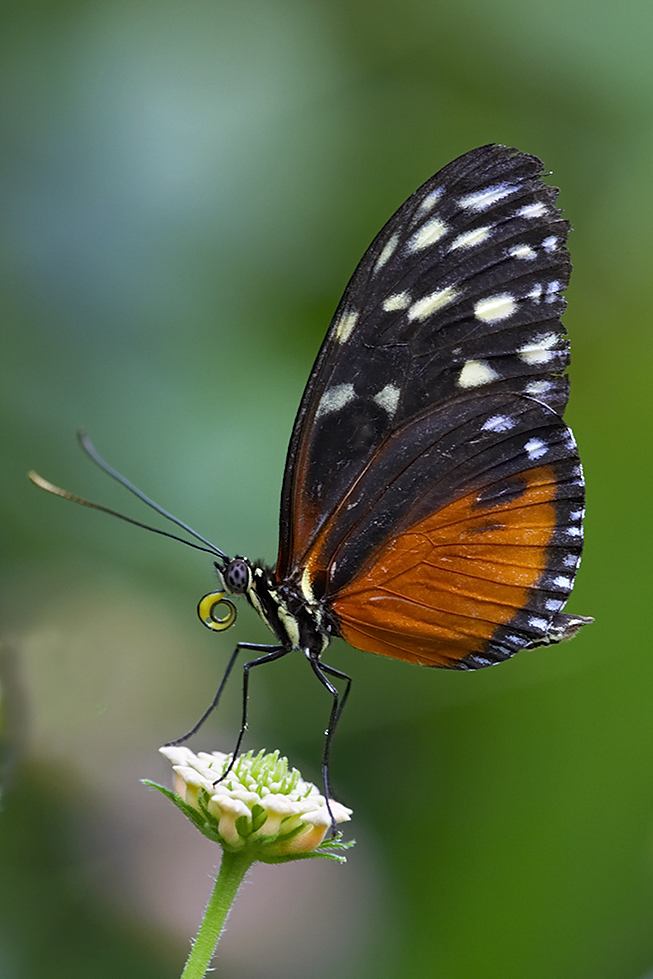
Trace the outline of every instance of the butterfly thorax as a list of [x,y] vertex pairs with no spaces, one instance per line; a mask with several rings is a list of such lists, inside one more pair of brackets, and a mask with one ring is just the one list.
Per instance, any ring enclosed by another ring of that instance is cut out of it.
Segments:
[[228,563],[223,574],[227,588],[234,594],[244,594],[251,606],[255,609],[283,646],[292,649],[300,649],[318,657],[324,652],[337,628],[323,601],[308,601],[301,588],[291,583],[278,581],[273,570],[262,563],[252,562],[245,558],[238,557]]

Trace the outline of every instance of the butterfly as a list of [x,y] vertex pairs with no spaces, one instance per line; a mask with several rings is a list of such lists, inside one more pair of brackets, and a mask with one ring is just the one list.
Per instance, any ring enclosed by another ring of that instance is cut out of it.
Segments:
[[[228,596],[243,596],[275,634],[272,645],[238,642],[209,713],[216,705],[240,650],[258,653],[244,668],[244,710],[236,755],[245,729],[249,670],[299,649],[333,699],[323,758],[325,791],[331,739],[349,692],[351,679],[322,660],[332,639],[339,636],[358,649],[427,666],[469,671],[499,663],[521,650],[566,640],[591,618],[563,613],[580,562],[583,538],[584,481],[576,443],[562,417],[568,398],[569,342],[560,318],[571,267],[566,247],[569,225],[555,205],[557,190],[543,182],[540,159],[501,145],[486,145],[462,155],[430,178],[398,209],[372,242],[351,278],[309,376],[290,439],[281,495],[279,552],[275,569],[242,556],[230,557],[173,517],[214,553],[221,587],[201,600],[198,613],[206,626],[219,632],[233,625],[237,610]],[[86,449],[113,475],[166,516],[170,516],[103,462],[87,442]]]
[[[327,677],[345,677],[321,661],[332,638],[338,636],[359,649],[427,666],[469,670],[496,664],[521,650],[564,640],[592,619],[563,613],[581,559],[585,483],[574,437],[562,419],[568,396],[569,343],[560,319],[571,268],[566,243],[569,227],[555,205],[557,190],[543,183],[541,160],[505,146],[487,145],[464,154],[426,181],[395,213],[368,248],[347,287],[309,377],[290,439],[281,498],[279,553],[275,570],[237,556],[219,569],[228,593],[244,595],[277,637],[255,665],[301,649],[334,698],[331,732],[344,702]],[[214,596],[200,604],[200,617],[213,629]]]

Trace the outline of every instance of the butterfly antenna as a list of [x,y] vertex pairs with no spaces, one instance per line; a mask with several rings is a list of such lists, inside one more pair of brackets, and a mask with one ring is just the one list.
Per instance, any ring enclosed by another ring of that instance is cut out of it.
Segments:
[[[124,476],[107,463],[96,450],[85,432],[79,430],[77,435],[80,445],[84,451],[98,467],[118,482],[135,496],[162,516],[177,525],[207,547],[199,550],[208,550],[223,559],[228,560],[227,555],[184,522],[163,508],[147,496]],[[99,509],[106,509],[70,496],[67,497]],[[175,539],[181,540],[170,533],[166,535]],[[123,518],[133,523],[139,523],[128,518]],[[61,490],[56,495],[66,495]],[[165,535],[164,531],[156,531],[160,533]]]
[[212,554],[219,557],[224,557],[219,549],[212,546],[206,547],[191,542],[171,533],[136,520],[112,509],[77,496],[53,484],[33,471],[29,471],[28,476],[32,483],[41,489],[52,494],[90,508],[107,513],[136,526],[180,542],[195,549]]

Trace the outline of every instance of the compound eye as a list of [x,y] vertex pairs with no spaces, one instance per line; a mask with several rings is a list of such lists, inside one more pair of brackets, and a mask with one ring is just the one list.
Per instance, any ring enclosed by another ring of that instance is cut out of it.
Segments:
[[208,628],[214,631],[225,631],[233,625],[237,617],[237,610],[235,605],[229,600],[225,598],[225,592],[220,591],[207,594],[200,601],[198,605],[198,615],[203,624]]
[[235,594],[245,593],[251,585],[251,572],[248,562],[242,558],[234,558],[227,566],[224,572],[224,581],[229,591]]

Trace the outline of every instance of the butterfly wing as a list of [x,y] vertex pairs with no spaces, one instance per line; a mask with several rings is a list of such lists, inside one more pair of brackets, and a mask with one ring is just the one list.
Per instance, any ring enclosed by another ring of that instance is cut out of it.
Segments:
[[573,437],[561,419],[568,396],[569,345],[560,317],[571,267],[565,245],[569,227],[555,206],[556,190],[542,182],[540,160],[501,146],[485,146],[464,155],[430,179],[404,203],[372,243],[350,281],[313,368],[293,429],[283,487],[277,577],[330,604],[343,637],[362,649],[429,664],[472,668],[505,658],[522,647],[564,638],[585,620],[560,615],[580,559],[584,484]]

